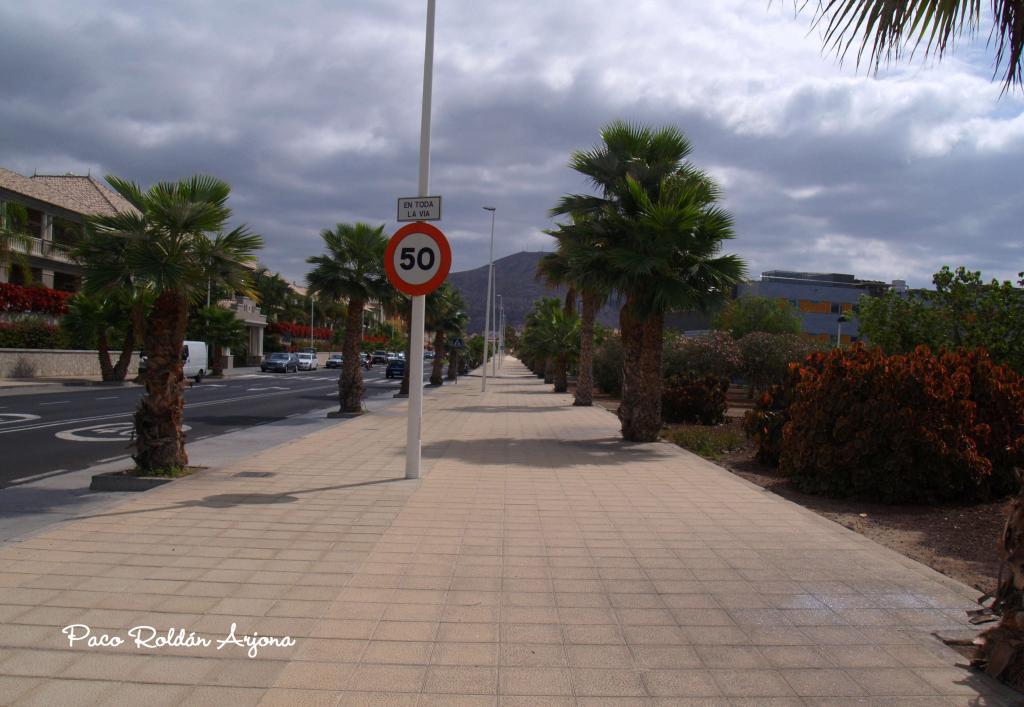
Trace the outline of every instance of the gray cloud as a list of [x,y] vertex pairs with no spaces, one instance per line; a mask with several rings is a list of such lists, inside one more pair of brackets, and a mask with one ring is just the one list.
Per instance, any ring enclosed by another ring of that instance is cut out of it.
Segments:
[[[731,248],[748,259],[753,274],[769,268],[822,269],[923,284],[941,264],[964,264],[1006,278],[1023,268],[1019,186],[1024,180],[1024,101],[1013,95],[1001,99],[990,78],[989,55],[975,44],[937,66],[900,67],[870,79],[821,56],[819,40],[802,20],[739,0],[644,4],[619,8],[592,0],[516,6],[439,1],[430,191],[445,195],[445,229],[453,243],[456,270],[486,261],[490,222],[481,205],[497,205],[496,255],[547,247],[548,209],[562,193],[588,188],[566,165],[570,151],[596,143],[600,126],[617,117],[682,127],[694,142],[693,160],[719,177],[738,229]],[[236,217],[267,237],[263,260],[293,280],[305,276],[305,258],[320,251],[318,231],[339,221],[363,220],[394,229],[395,198],[415,193],[424,10],[401,2],[339,3],[178,2],[153,5],[108,0],[86,4],[63,0],[0,7],[0,165],[21,171],[116,173],[144,184],[205,171],[232,182]]]

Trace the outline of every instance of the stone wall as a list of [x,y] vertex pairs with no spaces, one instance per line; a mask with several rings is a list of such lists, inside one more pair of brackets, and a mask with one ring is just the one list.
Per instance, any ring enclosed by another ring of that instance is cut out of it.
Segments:
[[[0,348],[0,378],[49,378],[54,377],[99,379],[101,376],[97,351],[81,350],[11,349]],[[137,372],[139,360],[137,351],[133,356],[128,371],[128,379],[134,377]],[[120,351],[112,352],[112,365],[116,363]]]

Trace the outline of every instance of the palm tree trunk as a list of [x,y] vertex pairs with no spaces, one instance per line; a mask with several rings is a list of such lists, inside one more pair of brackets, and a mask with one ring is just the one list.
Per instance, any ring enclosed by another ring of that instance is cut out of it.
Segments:
[[166,470],[185,467],[188,462],[185,446],[185,435],[181,428],[184,404],[184,385],[182,353],[188,307],[186,297],[178,292],[164,291],[157,297],[150,315],[146,335],[147,368],[143,379],[146,395],[141,399],[134,416],[136,453],[132,457],[143,471]]
[[633,391],[634,407],[628,421],[623,420],[623,436],[627,441],[642,442],[657,441],[661,427],[662,381],[662,355],[664,316],[659,313],[647,317],[639,326],[641,333],[639,359],[636,366],[635,387]]
[[545,360],[543,375],[545,384],[551,384],[554,380],[554,357],[548,356]]
[[[412,320],[411,305],[410,301],[406,314],[405,319],[407,343],[405,348],[406,362],[398,396],[405,397],[409,396],[410,382],[410,371],[412,363],[411,357]],[[421,360],[420,365],[423,365]]]
[[641,350],[641,341],[642,327],[635,314],[634,307],[630,299],[620,308],[620,329],[623,352],[623,360],[621,401],[617,413],[620,420],[624,437],[627,429],[632,429],[633,420],[638,403],[639,385],[639,362]]
[[594,324],[597,308],[598,298],[592,295],[584,293],[582,301],[579,366],[574,402],[574,406],[591,406],[593,397],[593,350]]
[[212,375],[215,377],[219,377],[223,376],[223,348],[221,344],[215,342],[211,345],[213,360],[209,362]]
[[115,380],[113,367],[111,361],[105,323],[101,323],[98,329],[97,336],[97,342],[98,356],[102,381],[109,382]]
[[567,370],[568,366],[567,355],[563,353],[555,357],[554,372],[554,392],[559,393],[563,393],[567,391],[568,387],[568,383]]
[[345,335],[342,346],[343,362],[338,382],[339,396],[339,411],[343,413],[362,413],[363,382],[359,358],[362,314],[364,306],[364,300],[353,299],[349,300]]
[[135,347],[135,325],[133,320],[129,324],[125,334],[120,355],[117,362],[114,366],[112,380],[117,381],[121,381],[125,380]]
[[449,364],[447,378],[450,381],[457,381],[458,377],[458,360],[459,352],[455,349],[451,349],[449,352]]
[[438,386],[443,385],[443,358],[442,353],[444,349],[445,335],[442,331],[435,332],[434,347],[434,354],[430,383]]

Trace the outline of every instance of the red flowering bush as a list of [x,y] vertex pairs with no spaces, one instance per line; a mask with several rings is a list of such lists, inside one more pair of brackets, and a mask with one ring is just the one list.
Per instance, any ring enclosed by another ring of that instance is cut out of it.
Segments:
[[[310,334],[310,326],[289,322],[275,322],[267,325],[267,333],[273,335],[279,335],[283,334],[295,338],[309,338]],[[321,327],[317,327],[314,331],[315,338],[320,339],[330,339],[332,335],[332,329]]]
[[14,313],[37,313],[58,316],[67,313],[67,300],[73,295],[71,293],[40,287],[28,287],[7,283],[0,283],[0,311]]
[[789,364],[787,378],[784,382],[771,385],[758,399],[753,409],[746,412],[743,421],[743,427],[747,437],[753,439],[756,445],[756,459],[763,464],[777,467],[782,453],[783,431],[788,418],[788,411],[799,376],[800,364]]
[[[1003,495],[1017,489],[1016,467],[1024,466],[1024,381],[1008,367],[993,364],[985,352],[934,354],[924,346],[907,355],[886,356],[881,350],[857,347],[812,355],[796,371],[780,444],[779,467],[804,492],[842,496],[858,496],[890,502],[966,501]],[[765,441],[777,439],[762,427]]]

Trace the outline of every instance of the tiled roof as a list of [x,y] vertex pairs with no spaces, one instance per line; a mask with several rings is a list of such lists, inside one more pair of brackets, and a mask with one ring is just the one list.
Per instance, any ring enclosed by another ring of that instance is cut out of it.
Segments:
[[125,211],[135,211],[134,207],[123,198],[90,176],[72,175],[37,175],[26,177],[12,171],[0,167],[0,187],[19,194],[83,215],[110,215]]

